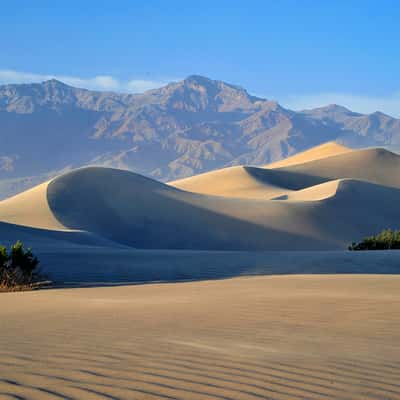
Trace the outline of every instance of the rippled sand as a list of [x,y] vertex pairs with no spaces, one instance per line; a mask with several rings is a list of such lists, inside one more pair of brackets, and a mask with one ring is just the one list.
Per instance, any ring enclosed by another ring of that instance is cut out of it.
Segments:
[[0,294],[0,399],[274,399],[400,399],[400,276],[367,275],[309,275],[242,278],[228,280],[134,286],[70,289]]

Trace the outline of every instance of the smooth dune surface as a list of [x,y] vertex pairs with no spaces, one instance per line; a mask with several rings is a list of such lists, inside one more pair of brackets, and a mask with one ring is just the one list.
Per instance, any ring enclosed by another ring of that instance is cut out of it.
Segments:
[[370,182],[398,188],[400,187],[400,155],[382,148],[374,148],[370,149],[355,150],[346,153],[324,158],[317,160],[278,169],[281,173],[290,175],[300,180],[305,177],[319,179],[322,181],[345,178],[369,181]]
[[22,225],[29,227],[57,230],[63,230],[68,229],[60,223],[56,218],[50,208],[47,199],[47,189],[49,182],[45,182],[33,188],[11,198],[0,201],[0,220],[11,224]]
[[282,399],[286,400],[333,399],[399,399],[400,337],[400,276],[309,275],[245,278],[216,281],[102,288],[51,290],[36,292],[1,294],[0,399],[62,399],[183,399]]
[[235,166],[209,172],[180,180],[169,182],[169,185],[186,191],[216,196],[232,197],[239,198],[245,198],[268,199],[290,190],[286,187],[280,186],[278,181],[272,179],[268,179],[269,175],[265,173],[262,169],[254,167]]
[[[46,230],[69,230],[83,232],[118,244],[143,249],[240,250],[343,250],[352,242],[389,227],[396,228],[400,217],[399,201],[400,197],[400,156],[383,149],[369,149],[348,152],[288,167],[275,169],[248,167],[239,167],[224,170],[228,178],[219,180],[221,171],[207,174],[208,188],[223,188],[224,181],[232,191],[237,183],[238,193],[245,192],[252,193],[250,197],[204,195],[183,190],[153,180],[134,173],[110,168],[90,167],[74,170],[60,176],[45,184],[0,203],[0,222]],[[251,181],[253,186],[245,186]]]
[[337,143],[333,142],[328,142],[305,151],[298,153],[293,156],[287,158],[273,163],[267,164],[263,167],[268,168],[275,168],[286,167],[294,165],[301,164],[312,161],[350,152],[352,149]]
[[[178,190],[136,174],[119,170],[99,168],[85,168],[66,174],[50,183],[47,194],[50,208],[58,220],[68,228],[92,232],[116,242],[139,248],[162,248],[240,250],[250,249],[255,250],[284,249],[317,249],[344,248],[351,239],[367,233],[372,230],[385,228],[400,218],[400,210],[392,205],[400,201],[400,190],[360,181],[345,181],[333,197],[321,202],[310,202],[264,201],[252,199],[236,199],[198,195]],[[363,207],[358,206],[362,199]]]
[[266,165],[262,168],[241,166],[230,167],[221,169],[170,182],[170,185],[187,191],[211,195],[231,197],[268,199],[290,190],[283,181],[279,182],[279,176],[264,171],[263,168],[271,169],[291,166],[353,151],[351,149],[334,142],[329,142],[284,159],[271,164]]
[[[300,190],[296,191],[292,191],[286,194],[273,198],[276,200],[307,201],[318,201],[327,199],[336,195],[344,181],[352,181],[349,179],[338,179],[336,180],[329,181]],[[358,181],[355,180],[353,184],[355,186],[359,185]]]

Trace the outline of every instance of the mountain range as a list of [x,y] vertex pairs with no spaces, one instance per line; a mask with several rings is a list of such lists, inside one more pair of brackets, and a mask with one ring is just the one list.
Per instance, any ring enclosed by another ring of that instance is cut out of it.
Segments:
[[354,148],[377,146],[400,147],[400,120],[378,112],[366,115],[350,111],[344,107],[335,105],[297,112],[284,108],[277,102],[253,96],[241,87],[199,76],[190,76],[185,79],[142,94],[125,94],[93,91],[72,87],[55,80],[38,83],[0,86],[0,135],[3,145],[0,152],[0,198],[4,198],[37,184],[62,171],[85,165],[100,165],[127,169],[163,181],[175,180],[218,168],[237,165],[261,165],[274,162],[330,140]]

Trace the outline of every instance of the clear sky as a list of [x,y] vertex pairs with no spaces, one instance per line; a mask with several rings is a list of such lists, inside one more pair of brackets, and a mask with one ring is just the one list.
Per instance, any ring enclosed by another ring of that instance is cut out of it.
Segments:
[[285,105],[295,108],[310,107],[327,103],[340,103],[359,111],[371,112],[377,109],[400,117],[400,2],[385,0],[375,1],[307,0],[249,1],[202,0],[196,1],[152,0],[134,1],[111,0],[27,1],[14,0],[2,2],[0,16],[0,83],[36,81],[54,76],[70,83],[91,88],[137,92],[194,74],[199,74],[237,84],[260,96],[276,99]]

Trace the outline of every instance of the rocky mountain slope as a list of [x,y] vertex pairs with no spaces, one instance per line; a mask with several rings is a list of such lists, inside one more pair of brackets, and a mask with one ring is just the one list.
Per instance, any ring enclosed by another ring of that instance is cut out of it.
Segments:
[[222,167],[243,164],[261,165],[275,161],[328,141],[334,141],[353,147],[400,145],[400,120],[378,112],[368,115],[359,114],[335,105],[299,112],[285,109],[276,102],[252,96],[240,87],[199,76],[191,76],[186,79],[142,94],[125,94],[98,92],[75,88],[54,80],[36,84],[0,85],[0,137],[3,145],[0,151],[0,198],[15,193],[46,179],[54,173],[82,165],[93,164],[126,168],[165,182]]

